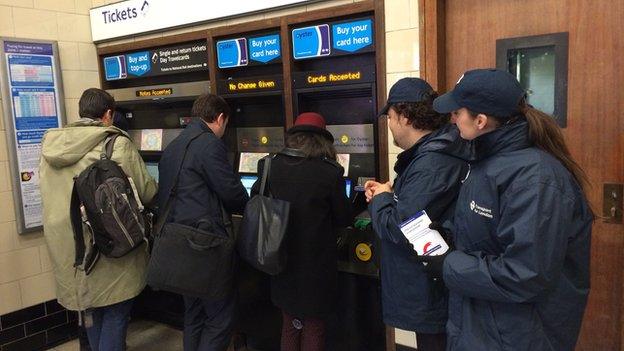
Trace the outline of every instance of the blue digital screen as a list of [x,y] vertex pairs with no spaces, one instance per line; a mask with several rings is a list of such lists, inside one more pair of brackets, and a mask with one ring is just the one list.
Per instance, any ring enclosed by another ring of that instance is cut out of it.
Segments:
[[251,197],[251,191],[253,186],[257,180],[259,176],[251,175],[242,175],[240,178],[242,183],[246,190],[249,196],[250,195]]
[[374,40],[372,19],[366,19],[357,21],[335,24],[332,25],[332,47],[335,49],[347,52],[352,53],[372,45]]
[[280,34],[274,34],[260,37],[249,38],[249,55],[251,60],[263,63],[267,63],[272,60],[279,58],[281,56],[280,39]]
[[156,181],[157,182],[159,182],[159,174],[158,163],[150,162],[146,162],[145,164],[148,172]]
[[346,196],[349,198],[351,194],[351,191],[352,183],[350,179],[345,179],[345,188]]
[[125,55],[117,55],[119,56],[105,57],[104,60],[104,66],[105,76],[107,81],[114,80],[123,79],[127,78],[126,62]]
[[293,29],[292,34],[293,55],[294,59],[299,59],[323,56],[331,55],[330,29],[328,23],[314,26]]
[[240,38],[216,42],[218,67],[221,68],[227,68],[232,67],[245,66],[248,64],[247,43],[247,38]]

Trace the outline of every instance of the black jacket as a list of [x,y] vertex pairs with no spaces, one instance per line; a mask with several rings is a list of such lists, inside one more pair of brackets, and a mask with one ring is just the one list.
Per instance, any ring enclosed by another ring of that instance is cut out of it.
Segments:
[[447,153],[460,147],[462,143],[458,131],[453,124],[422,137],[412,148],[400,153],[394,168],[397,176],[394,182],[394,194],[384,193],[375,196],[369,206],[374,228],[381,240],[381,271],[383,316],[386,324],[403,329],[424,333],[444,333],[447,317],[447,298],[448,294],[441,281],[435,282],[428,278],[421,262],[414,261],[414,252],[399,228],[399,224],[424,209],[432,220],[440,222],[449,227],[461,182],[467,171],[467,163]]
[[450,253],[444,263],[444,280],[450,292],[449,303],[448,350],[550,350],[557,351],[574,350],[589,292],[589,268],[592,215],[581,189],[571,174],[556,158],[529,144],[527,121],[521,121],[501,128],[475,139],[476,161],[471,163],[471,172],[461,188],[454,219],[456,251]]
[[[344,170],[337,163],[320,159],[295,157],[278,154],[272,161],[268,185],[268,189],[274,197],[291,202],[291,209],[286,237],[287,263],[283,272],[271,278],[271,296],[275,305],[293,315],[300,318],[311,317],[322,317],[333,310],[336,297],[337,273],[337,228],[345,227],[352,223],[351,207],[345,192],[345,182],[342,176]],[[262,174],[264,163],[262,159],[258,166],[258,174]],[[258,193],[259,188],[259,180],[252,189],[252,194]]]
[[220,201],[228,212],[242,213],[245,205],[249,198],[238,176],[235,175],[226,155],[226,147],[222,140],[216,137],[203,121],[197,120],[189,124],[185,130],[166,147],[159,164],[159,208],[163,211],[173,185],[174,179],[182,161],[185,146],[190,139],[198,134],[204,133],[191,143],[180,176],[177,195],[171,209],[167,222],[173,222],[193,226],[210,231],[215,224],[222,226],[222,215],[220,207]]

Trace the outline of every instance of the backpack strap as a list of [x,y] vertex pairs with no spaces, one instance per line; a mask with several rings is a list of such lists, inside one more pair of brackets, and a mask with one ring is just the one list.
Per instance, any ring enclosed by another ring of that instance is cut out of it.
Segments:
[[112,156],[115,141],[119,135],[120,134],[114,133],[106,137],[101,155],[100,156],[101,159],[106,159],[110,160]]
[[78,196],[76,184],[74,178],[74,183],[71,196],[70,207],[70,218],[73,230],[74,237],[75,251],[74,267],[79,267],[82,263],[84,259],[85,251],[85,247],[81,216],[80,213],[80,208],[81,204]]
[[[75,180],[75,178],[70,203],[70,218],[74,235],[75,253],[74,263],[73,266],[77,269],[84,270],[87,276],[91,272],[99,258],[100,253],[95,247],[93,231],[87,217],[85,208],[79,198]],[[90,242],[88,248],[85,241],[83,225],[86,225],[90,231]]]

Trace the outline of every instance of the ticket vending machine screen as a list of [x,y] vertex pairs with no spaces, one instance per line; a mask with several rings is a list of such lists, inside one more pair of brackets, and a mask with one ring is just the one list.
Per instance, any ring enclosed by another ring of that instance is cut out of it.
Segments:
[[345,181],[345,190],[347,198],[350,198],[351,194],[351,191],[352,183],[350,179],[346,178]]
[[258,177],[259,176],[251,175],[241,175],[241,181],[247,192],[250,197],[251,195],[251,190],[253,186],[253,184],[257,181]]
[[148,173],[157,181],[155,182],[159,182],[159,174],[158,163],[152,162],[147,162],[145,163]]

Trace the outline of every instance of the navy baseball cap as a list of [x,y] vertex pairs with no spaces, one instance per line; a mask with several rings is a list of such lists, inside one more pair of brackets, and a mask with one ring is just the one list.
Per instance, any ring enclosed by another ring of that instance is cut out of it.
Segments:
[[435,99],[433,105],[434,109],[440,113],[449,113],[464,107],[474,112],[499,117],[511,117],[515,115],[519,112],[519,102],[525,95],[525,91],[515,77],[509,73],[501,70],[493,69],[476,69],[465,72],[451,91],[444,94]]
[[379,113],[378,116],[387,115],[389,108],[394,104],[400,103],[419,102],[425,100],[434,93],[433,89],[426,81],[419,78],[402,78],[391,87],[386,104]]

